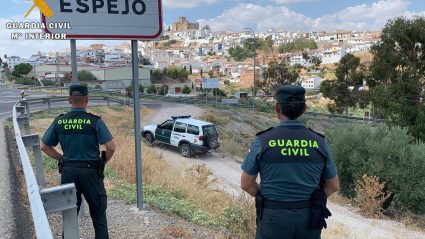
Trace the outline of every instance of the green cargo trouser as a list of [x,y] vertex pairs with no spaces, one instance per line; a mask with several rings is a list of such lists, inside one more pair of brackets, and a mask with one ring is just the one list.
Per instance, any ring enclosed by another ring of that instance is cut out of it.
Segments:
[[97,169],[88,168],[84,168],[64,167],[62,174],[61,181],[62,184],[73,183],[75,184],[77,192],[77,212],[79,213],[80,208],[82,201],[81,193],[83,194],[89,206],[90,214],[92,219],[95,232],[95,239],[109,239],[106,214],[107,204],[107,197],[106,192],[103,181],[104,180],[99,177]]
[[315,229],[310,229],[307,227],[310,215],[310,208],[300,209],[272,209],[264,208],[263,213],[262,220],[257,220],[257,230],[255,239],[321,239],[321,230]]

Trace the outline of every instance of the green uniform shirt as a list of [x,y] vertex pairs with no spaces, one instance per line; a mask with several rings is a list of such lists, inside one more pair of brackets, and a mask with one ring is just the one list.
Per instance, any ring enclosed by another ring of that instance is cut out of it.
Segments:
[[[263,150],[259,137],[256,137],[253,142],[245,159],[241,167],[244,172],[250,175],[256,175],[260,172],[261,180],[261,194],[268,199],[278,201],[297,201],[308,200],[312,192],[318,188],[318,180],[322,177],[325,179],[333,179],[337,174],[337,170],[334,163],[330,149],[327,143],[325,141],[324,152],[324,156],[327,158],[325,166],[323,163],[306,163],[308,164],[294,162],[284,163],[267,163],[267,160],[260,160],[262,156],[261,153]],[[291,120],[293,121],[283,121],[279,123],[279,126],[305,126],[301,121]],[[306,174],[310,176],[317,173],[317,177],[306,177]]]
[[[45,145],[55,147],[60,143],[64,153],[63,156],[64,160],[79,161],[99,160],[100,158],[99,144],[103,145],[112,140],[113,138],[109,130],[103,120],[99,118],[95,120],[80,120],[80,122],[71,116],[81,113],[81,115],[75,116],[79,119],[86,116],[95,117],[89,114],[83,114],[87,111],[82,108],[72,108],[69,113],[56,119],[47,130],[42,139],[42,141]],[[73,132],[69,134],[58,134],[61,130],[65,132]],[[62,123],[66,120],[70,120],[70,123]],[[89,132],[88,125],[92,130],[94,132]],[[57,127],[63,127],[59,131]]]

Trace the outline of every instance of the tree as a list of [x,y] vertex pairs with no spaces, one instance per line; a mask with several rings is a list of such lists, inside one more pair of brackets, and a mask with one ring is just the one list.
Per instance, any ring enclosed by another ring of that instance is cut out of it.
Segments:
[[156,69],[152,72],[152,76],[156,78],[162,78],[162,74],[160,69]]
[[153,84],[151,84],[147,89],[147,93],[150,94],[156,94],[157,93],[157,89],[155,85]]
[[377,109],[381,112],[383,117],[387,119],[386,123],[408,128],[411,135],[418,139],[425,140],[425,108],[423,96],[425,89],[425,39],[423,33],[425,26],[425,17],[416,16],[412,19],[401,17],[389,20],[383,30],[380,43],[372,46],[371,51],[374,57],[369,69],[370,69],[371,76],[366,80],[372,94],[372,101]]
[[322,61],[322,58],[316,56],[312,56],[314,57],[311,57],[311,64],[312,62],[315,66],[315,68],[317,68],[321,65]]
[[333,113],[342,114],[344,109],[348,117],[348,108],[351,107],[355,108],[360,101],[364,95],[364,91],[360,90],[360,86],[363,85],[363,81],[366,75],[366,70],[363,64],[360,63],[360,58],[355,56],[352,54],[348,54],[342,58],[337,66],[335,74],[337,78],[336,80],[327,80],[322,82],[320,87],[320,91],[325,98],[329,98],[332,102],[327,105],[329,112]]
[[202,29],[203,30],[210,30],[210,26],[209,25],[205,25]]
[[227,85],[231,84],[230,83],[230,80],[226,79],[225,81],[224,79],[224,84]]
[[183,68],[185,69],[183,70],[187,70],[187,69],[185,64]]
[[301,70],[301,64],[296,64],[291,67],[286,65],[285,61],[283,59],[281,62],[273,61],[269,63],[268,67],[261,68],[263,73],[262,76],[264,80],[261,82],[257,81],[257,87],[262,87],[260,88],[266,87],[266,93],[273,96],[278,88],[284,85],[289,85],[296,82],[299,77]]
[[170,24],[168,27],[168,31],[171,31]]
[[21,76],[26,75],[30,72],[31,72],[32,68],[32,66],[30,64],[26,63],[22,63],[17,65],[14,67],[14,72],[17,72],[15,73]]
[[162,71],[162,76],[164,77],[169,76],[168,73],[168,69],[166,66]]
[[0,67],[2,63],[2,58],[0,56]]
[[78,80],[81,81],[92,81],[96,80],[96,78],[90,71],[86,70],[81,70],[83,71],[78,72]]
[[192,81],[192,85],[191,89],[194,89],[194,83]]
[[203,70],[201,68],[200,72],[201,78],[203,75]]
[[7,59],[7,54],[4,54],[4,57],[6,61]]
[[208,73],[208,74],[210,77],[211,78],[212,78],[214,73],[213,72],[211,69]]
[[192,75],[192,65],[190,65],[189,74]]
[[102,88],[102,86],[98,84],[96,84],[94,88],[94,89],[98,89],[101,90]]
[[2,65],[4,65],[4,67],[8,67],[8,63],[6,62]]
[[163,95],[167,95],[168,93],[168,87],[166,85],[162,85],[158,92],[158,94]]
[[185,85],[182,90],[182,93],[187,95],[188,94],[192,93],[191,92],[191,88],[186,85]]
[[139,84],[139,93],[142,93],[143,94],[145,90],[145,87],[143,85]]
[[142,58],[142,64],[145,65],[152,65],[149,59],[147,58]]

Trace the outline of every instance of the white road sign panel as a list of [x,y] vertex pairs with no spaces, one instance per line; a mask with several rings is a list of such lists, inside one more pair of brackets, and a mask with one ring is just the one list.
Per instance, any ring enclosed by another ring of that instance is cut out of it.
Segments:
[[126,93],[126,89],[122,88],[120,91],[121,95],[124,96],[125,96],[127,92]]
[[203,79],[204,84],[203,87],[204,88],[219,88],[219,79],[215,78],[212,78],[208,79]]
[[139,40],[154,40],[160,38],[163,31],[162,8],[162,0],[63,0],[44,0],[54,14],[48,18],[41,13],[41,21],[45,26],[44,33],[65,34],[67,39],[116,39]]

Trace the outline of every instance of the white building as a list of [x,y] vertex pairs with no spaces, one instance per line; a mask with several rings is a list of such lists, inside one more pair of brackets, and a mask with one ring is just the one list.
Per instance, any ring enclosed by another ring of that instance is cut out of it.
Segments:
[[346,55],[346,46],[344,42],[342,40],[341,42],[332,44],[333,45],[328,45],[324,47],[323,48],[324,52],[322,60],[323,60],[322,64],[327,64],[338,63],[341,59],[343,57]]
[[10,69],[14,69],[15,66],[20,64],[21,62],[21,58],[18,56],[9,56],[11,57],[7,57],[7,62],[9,70]]
[[168,68],[169,64],[167,61],[157,61],[156,63],[155,61],[154,68],[155,69],[159,69],[161,70],[165,68]]
[[306,89],[318,89],[322,82],[322,78],[318,76],[311,76],[302,82],[301,86],[305,88]]

